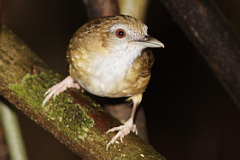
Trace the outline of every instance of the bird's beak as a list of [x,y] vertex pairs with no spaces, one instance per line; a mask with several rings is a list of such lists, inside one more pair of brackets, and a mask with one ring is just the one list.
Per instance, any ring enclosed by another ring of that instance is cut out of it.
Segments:
[[134,42],[144,46],[146,47],[153,48],[162,48],[160,47],[164,48],[164,44],[158,40],[154,38],[147,35],[147,37],[146,35],[143,39],[139,40],[135,40]]

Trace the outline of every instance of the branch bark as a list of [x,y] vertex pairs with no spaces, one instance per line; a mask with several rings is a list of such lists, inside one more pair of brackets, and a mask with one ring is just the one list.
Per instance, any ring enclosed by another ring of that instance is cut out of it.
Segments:
[[69,90],[66,92],[57,96],[55,100],[52,99],[46,106],[42,107],[41,104],[44,98],[43,94],[48,88],[62,79],[58,74],[52,72],[41,59],[40,59],[15,35],[10,30],[3,26],[0,26],[0,94],[22,111],[35,122],[50,132],[60,141],[65,144],[74,152],[78,154],[81,158],[94,160],[95,159],[140,159],[143,157],[146,159],[166,159],[150,146],[133,134],[128,135],[124,139],[124,143],[114,144],[106,152],[106,144],[114,134],[112,133],[106,135],[105,133],[108,129],[121,123],[112,117],[107,113],[97,104],[83,93],[75,90]]
[[172,16],[196,47],[199,51],[201,55],[205,58],[211,68],[217,76],[234,101],[240,110],[240,40],[238,36],[231,28],[226,21],[224,17],[216,6],[216,4],[211,0],[196,0],[192,1],[186,0],[161,0],[162,2],[172,15]]

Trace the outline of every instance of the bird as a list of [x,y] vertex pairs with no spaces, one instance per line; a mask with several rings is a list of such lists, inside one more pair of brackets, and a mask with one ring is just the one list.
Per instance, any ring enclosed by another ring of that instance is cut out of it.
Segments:
[[108,149],[110,145],[115,143],[119,139],[123,141],[122,139],[131,132],[137,133],[137,129],[134,123],[134,119],[137,108],[142,100],[142,96],[146,89],[151,76],[151,68],[154,60],[154,56],[149,48],[164,48],[164,44],[155,38],[149,36],[147,32],[148,27],[140,20],[128,15],[117,15],[113,16],[110,16],[98,18],[90,21],[80,27],[71,38],[67,52],[67,58],[69,61],[69,75],[63,80],[49,89],[45,94],[45,98],[42,104],[44,106],[53,95],[54,98],[68,88],[82,89],[96,96],[113,98],[126,97],[126,100],[132,102],[132,111],[129,119],[123,124],[108,130],[106,133],[117,132],[117,133],[107,144],[106,149]]

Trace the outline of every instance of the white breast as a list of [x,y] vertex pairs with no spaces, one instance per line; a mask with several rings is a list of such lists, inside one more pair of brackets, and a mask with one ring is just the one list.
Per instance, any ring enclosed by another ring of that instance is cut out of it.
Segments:
[[109,97],[118,97],[114,94],[113,96],[112,92],[115,88],[120,86],[121,81],[123,81],[127,71],[131,66],[135,58],[141,54],[143,48],[136,45],[131,44],[127,46],[126,45],[125,49],[119,48],[114,48],[112,52],[113,53],[108,54],[105,56],[99,56],[99,54],[95,54],[96,56],[88,69],[88,72],[92,74],[88,75],[90,76],[90,82],[88,82],[88,85],[85,85],[85,82],[81,80],[78,81],[80,84],[82,86],[88,91],[93,94],[100,96]]

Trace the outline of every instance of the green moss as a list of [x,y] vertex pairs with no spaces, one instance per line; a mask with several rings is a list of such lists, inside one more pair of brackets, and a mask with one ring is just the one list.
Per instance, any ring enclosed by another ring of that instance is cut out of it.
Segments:
[[86,107],[82,107],[78,104],[74,104],[72,98],[66,93],[62,93],[54,98],[56,99],[51,98],[43,108],[42,103],[44,99],[44,94],[47,90],[47,89],[51,87],[55,84],[61,81],[59,74],[49,74],[42,72],[38,74],[26,74],[20,82],[10,85],[9,88],[14,92],[30,107],[38,114],[44,115],[53,125],[57,127],[58,130],[64,133],[69,137],[73,139],[73,140],[84,139],[87,135],[89,128],[94,125],[94,120],[87,115],[88,111]]

